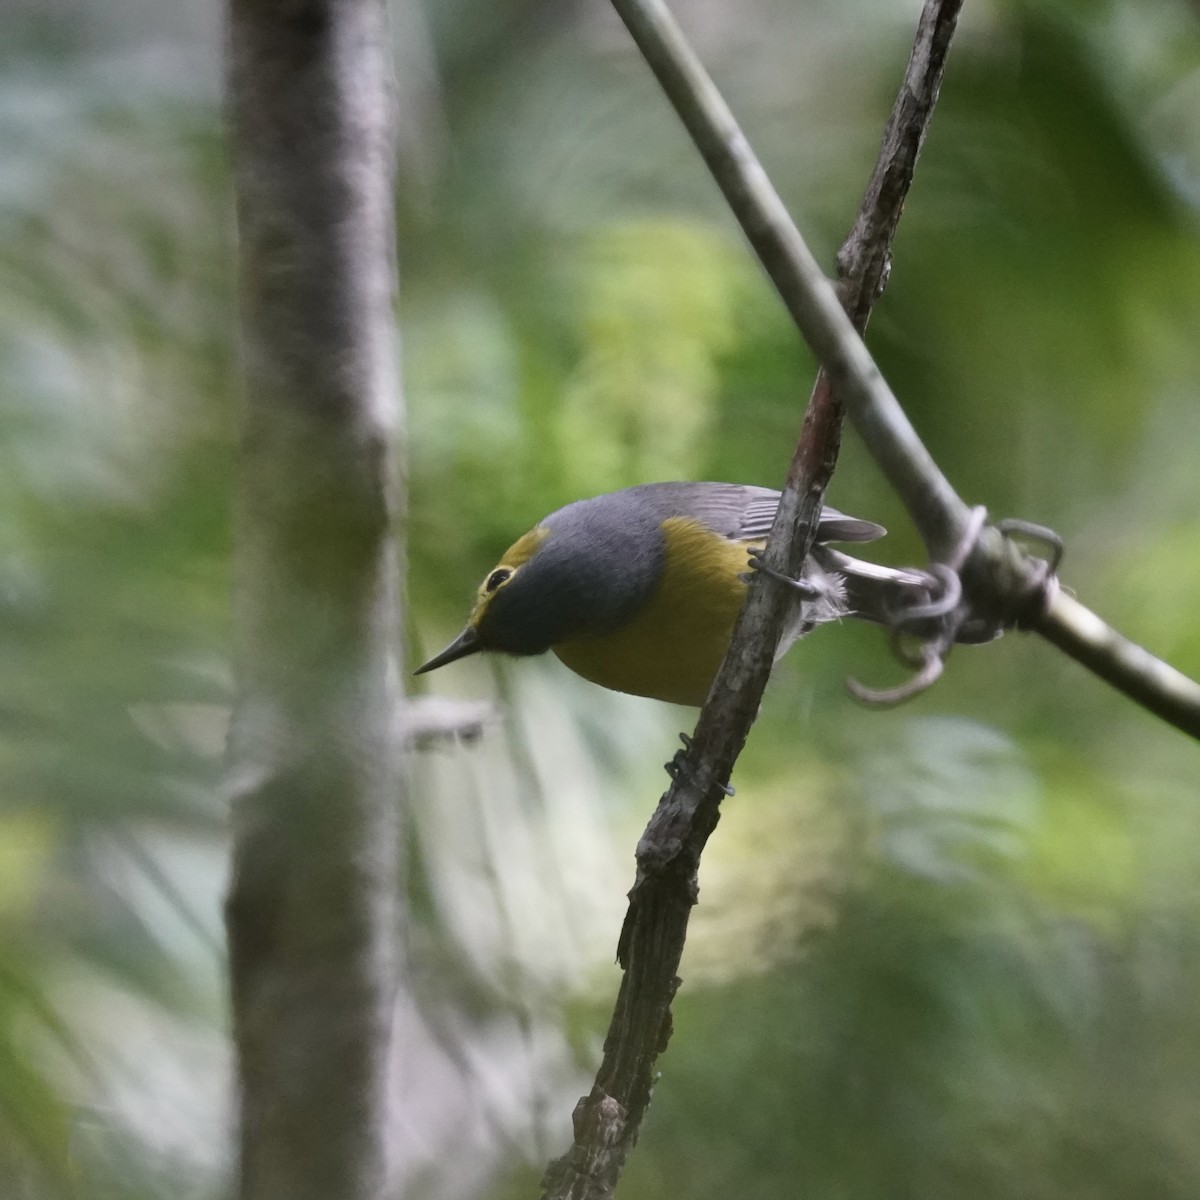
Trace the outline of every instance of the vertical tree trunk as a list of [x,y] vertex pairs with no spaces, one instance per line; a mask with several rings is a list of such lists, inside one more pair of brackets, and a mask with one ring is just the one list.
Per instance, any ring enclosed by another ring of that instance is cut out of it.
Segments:
[[401,798],[393,744],[398,629],[392,444],[397,414],[393,350],[392,99],[385,0],[230,0],[228,103],[235,157],[246,392],[236,546],[237,702],[229,749],[236,841],[227,915],[241,1103],[240,1195],[245,1200],[380,1200],[386,1185],[386,1066],[395,967],[396,855]]

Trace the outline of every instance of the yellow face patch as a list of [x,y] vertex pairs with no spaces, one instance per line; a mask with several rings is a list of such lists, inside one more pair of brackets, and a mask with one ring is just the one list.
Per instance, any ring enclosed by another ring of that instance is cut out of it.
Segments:
[[478,625],[494,595],[511,581],[521,566],[530,560],[549,535],[549,529],[539,526],[525,534],[504,553],[498,563],[493,567],[480,585],[467,623],[470,628]]

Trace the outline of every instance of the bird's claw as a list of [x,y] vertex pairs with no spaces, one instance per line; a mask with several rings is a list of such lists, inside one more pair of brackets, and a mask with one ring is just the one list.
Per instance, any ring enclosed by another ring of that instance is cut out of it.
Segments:
[[827,592],[819,582],[804,578],[796,579],[766,564],[757,551],[750,551],[748,561],[751,571],[740,576],[747,583],[754,573],[761,573],[785,585],[799,593],[805,600],[820,600]]
[[[711,786],[716,786],[727,798],[735,795],[735,789],[730,785],[716,780],[708,770],[701,772],[686,760],[693,747],[693,738],[681,732],[679,736],[683,746],[664,767],[673,783],[688,782],[706,791]],[[708,774],[708,781],[701,777]]]

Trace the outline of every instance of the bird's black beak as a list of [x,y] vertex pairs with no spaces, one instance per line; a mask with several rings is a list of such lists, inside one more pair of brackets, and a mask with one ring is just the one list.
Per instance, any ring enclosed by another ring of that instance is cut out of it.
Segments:
[[415,670],[412,674],[417,675],[434,670],[449,663],[481,651],[478,634],[474,627],[468,626],[457,638],[441,651]]

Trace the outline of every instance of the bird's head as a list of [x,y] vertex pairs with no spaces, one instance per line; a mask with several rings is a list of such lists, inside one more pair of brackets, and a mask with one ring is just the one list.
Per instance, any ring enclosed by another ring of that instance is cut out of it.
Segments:
[[657,580],[662,561],[661,534],[656,521],[632,519],[615,505],[592,502],[575,504],[552,515],[509,547],[481,582],[463,633],[414,673],[421,674],[483,650],[521,656],[538,655],[567,639],[588,634],[601,634],[619,626],[643,603]]

